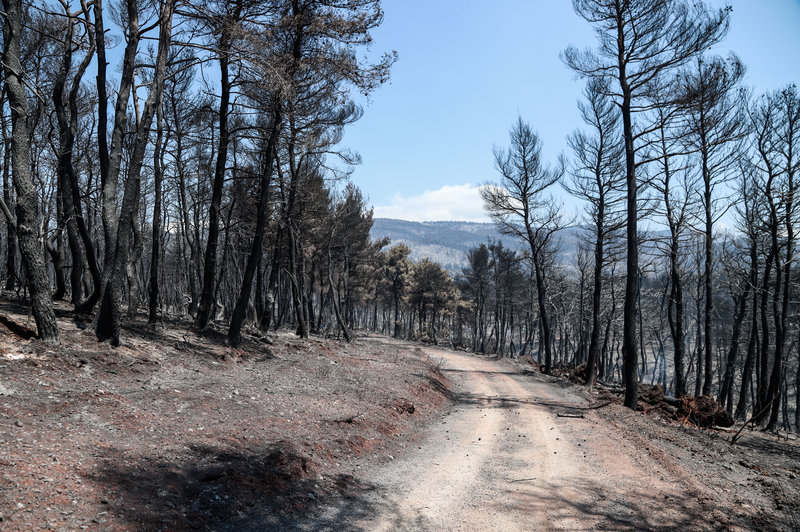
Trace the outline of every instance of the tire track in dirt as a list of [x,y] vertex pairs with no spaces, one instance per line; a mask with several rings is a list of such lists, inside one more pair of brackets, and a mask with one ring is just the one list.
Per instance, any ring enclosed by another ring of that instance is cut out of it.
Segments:
[[[663,459],[663,452],[649,448],[646,439],[625,437],[623,429],[598,416],[595,404],[544,376],[523,374],[487,358],[439,349],[426,349],[432,360],[442,360],[442,369],[452,381],[456,406],[431,428],[418,448],[375,470],[365,479],[376,486],[373,505],[380,512],[350,525],[357,530],[576,530],[599,529],[628,530],[713,530],[721,517],[708,515],[702,502],[708,499],[697,482],[687,482],[692,476],[682,471],[679,463]],[[561,413],[582,414],[582,418],[557,416]]]

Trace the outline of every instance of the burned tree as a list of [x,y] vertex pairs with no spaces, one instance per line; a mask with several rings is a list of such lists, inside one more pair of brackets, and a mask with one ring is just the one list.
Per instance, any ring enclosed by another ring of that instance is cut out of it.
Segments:
[[644,142],[642,137],[648,133],[647,115],[652,109],[646,97],[661,84],[671,82],[669,72],[682,66],[718,42],[727,33],[729,9],[710,11],[701,3],[692,3],[682,0],[573,0],[573,7],[577,14],[594,26],[599,43],[599,49],[581,51],[573,47],[566,50],[564,58],[568,66],[584,77],[602,79],[609,95],[621,110],[625,151],[626,221],[626,280],[623,317],[623,347],[625,390],[625,406],[635,409],[638,403],[637,298],[640,282],[638,220],[640,181],[636,171],[643,161],[639,152]]
[[735,170],[737,143],[743,136],[742,102],[731,95],[744,74],[744,68],[734,55],[726,61],[719,58],[697,58],[692,68],[683,72],[679,79],[681,90],[680,96],[686,108],[686,134],[683,139],[700,160],[702,188],[702,232],[704,236],[704,318],[703,342],[704,366],[703,395],[709,395],[711,391],[713,368],[713,314],[714,304],[713,227],[720,215],[720,210],[717,206],[716,187],[728,180],[732,170]]
[[[169,48],[171,44],[172,20],[176,0],[166,0],[160,3],[157,16],[159,32],[157,56],[149,93],[136,126],[133,150],[127,166],[127,174],[125,180],[125,188],[118,215],[114,211],[113,218],[109,218],[110,212],[105,212],[106,218],[116,230],[115,235],[105,244],[112,247],[112,252],[106,251],[107,261],[105,267],[101,301],[96,318],[95,333],[99,341],[110,340],[112,345],[119,345],[121,328],[122,308],[129,257],[134,216],[139,204],[141,189],[141,174],[146,148],[149,141],[150,129],[156,110],[161,104]],[[135,0],[128,0],[128,22],[131,35],[136,34],[136,39],[141,37],[138,22],[138,12]],[[133,64],[127,64],[128,58],[132,63],[136,49],[132,49],[131,56],[126,55],[126,67],[131,71],[131,78],[126,81],[132,85]],[[105,196],[104,201],[116,203],[115,197]],[[109,208],[108,204],[104,202],[104,208]]]
[[624,148],[621,141],[619,111],[605,94],[600,80],[591,79],[584,92],[586,101],[579,104],[579,109],[584,120],[591,129],[587,132],[579,131],[572,134],[567,140],[575,155],[571,170],[572,180],[565,186],[572,194],[587,201],[587,214],[592,224],[594,254],[591,323],[591,327],[586,374],[586,386],[592,387],[595,379],[600,345],[600,319],[603,284],[603,270],[609,255],[608,246],[609,238],[619,232],[624,225],[621,210],[623,195],[622,184],[618,177],[622,172]]
[[554,243],[554,234],[563,226],[559,204],[547,193],[549,188],[559,181],[564,171],[563,166],[555,169],[545,166],[541,156],[541,142],[537,134],[520,117],[510,132],[511,147],[507,150],[495,148],[495,165],[501,176],[500,184],[483,187],[481,193],[485,208],[502,233],[518,238],[525,242],[534,273],[542,330],[542,341],[545,352],[545,372],[550,373],[552,366],[552,330],[547,299],[548,268],[552,255]]
[[17,206],[13,215],[6,205],[2,204],[8,223],[14,226],[27,279],[32,311],[40,338],[45,344],[55,345],[59,343],[59,333],[42,249],[39,244],[38,231],[39,204],[36,186],[32,178],[30,157],[31,137],[29,126],[29,109],[24,78],[25,74],[20,59],[20,50],[22,30],[23,4],[20,0],[3,0],[3,7],[3,69],[5,85],[12,117],[11,146],[11,165]]

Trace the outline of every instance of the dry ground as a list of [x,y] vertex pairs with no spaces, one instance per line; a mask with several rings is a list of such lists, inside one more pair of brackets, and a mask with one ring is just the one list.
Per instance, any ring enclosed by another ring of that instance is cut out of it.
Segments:
[[62,345],[49,349],[34,339],[24,339],[28,319],[23,308],[4,302],[0,307],[5,324],[0,329],[0,530],[78,530],[239,529],[244,521],[268,521],[277,529],[301,515],[308,517],[320,506],[358,489],[357,478],[364,463],[387,461],[418,435],[419,428],[445,406],[444,387],[434,366],[420,350],[319,339],[302,342],[289,332],[272,335],[272,346],[250,336],[242,349],[226,348],[221,330],[212,329],[201,335],[174,321],[152,329],[137,317],[126,330],[127,345],[116,349],[99,343],[71,319],[61,319]]
[[272,346],[250,335],[241,350],[226,348],[221,329],[198,334],[176,320],[153,329],[135,318],[126,332],[127,346],[116,349],[98,343],[62,310],[63,345],[49,350],[27,335],[28,319],[22,308],[7,302],[0,304],[0,526],[9,530],[186,530],[644,530],[800,530],[800,448],[797,441],[748,430],[734,447],[727,442],[732,433],[698,429],[661,417],[633,412],[606,397],[536,372],[528,362],[488,358],[376,338],[360,338],[352,344],[318,338],[303,343],[289,333],[271,334]]

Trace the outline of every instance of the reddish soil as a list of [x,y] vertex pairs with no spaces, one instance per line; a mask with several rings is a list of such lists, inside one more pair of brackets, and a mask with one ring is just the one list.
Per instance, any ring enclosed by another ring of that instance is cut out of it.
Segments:
[[62,345],[50,349],[25,333],[34,325],[22,307],[6,302],[0,304],[0,457],[0,528],[10,530],[236,529],[265,515],[276,528],[326,504],[334,504],[360,488],[356,479],[362,465],[390,461],[446,403],[441,375],[422,351],[357,341],[351,344],[318,338],[305,342],[288,333],[271,334],[272,346],[250,335],[239,350],[225,346],[223,330],[212,328],[201,335],[178,321],[149,328],[139,316],[130,320],[124,334],[126,345],[115,349],[99,343],[77,321],[61,318]]

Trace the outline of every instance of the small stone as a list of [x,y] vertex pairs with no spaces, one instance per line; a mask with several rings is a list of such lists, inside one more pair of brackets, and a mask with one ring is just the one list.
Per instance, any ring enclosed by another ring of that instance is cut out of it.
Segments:
[[23,425],[21,421],[20,420],[16,420],[14,424],[15,424],[16,427],[22,427]]

